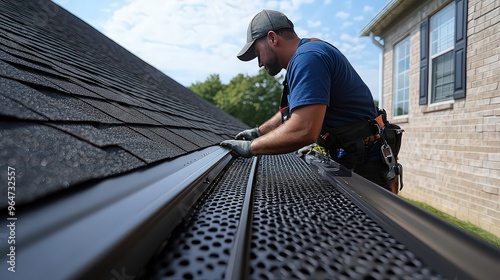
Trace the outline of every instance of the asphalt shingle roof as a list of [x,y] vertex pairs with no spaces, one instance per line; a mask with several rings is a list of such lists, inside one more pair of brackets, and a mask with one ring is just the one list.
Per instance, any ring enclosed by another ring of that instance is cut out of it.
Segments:
[[[219,143],[247,126],[211,104],[129,52],[82,21],[50,1],[12,1],[0,0],[0,170],[6,170],[10,166],[16,168],[16,203],[25,203],[86,181],[123,173],[143,166],[170,159]],[[2,182],[6,182],[6,172],[1,172]],[[1,188],[2,196],[6,195],[7,188]],[[3,200],[0,205],[5,208],[7,200]]]

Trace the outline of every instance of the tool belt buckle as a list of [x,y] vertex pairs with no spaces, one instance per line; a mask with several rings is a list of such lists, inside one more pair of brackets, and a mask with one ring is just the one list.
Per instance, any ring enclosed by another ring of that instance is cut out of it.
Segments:
[[394,157],[391,149],[389,145],[385,143],[381,146],[381,149],[382,155],[386,163],[387,164],[389,165],[394,164],[393,159],[394,161]]
[[388,166],[389,167],[389,171],[387,175],[387,177],[389,180],[395,177],[398,172],[397,167],[395,163],[395,159],[391,149],[389,145],[385,143],[381,146],[381,150],[382,156],[385,162]]

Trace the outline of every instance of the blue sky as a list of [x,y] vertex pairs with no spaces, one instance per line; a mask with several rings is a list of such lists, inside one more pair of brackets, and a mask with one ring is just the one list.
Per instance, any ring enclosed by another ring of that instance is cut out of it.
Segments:
[[374,97],[378,99],[378,79],[380,50],[372,43],[370,38],[358,36],[360,31],[384,6],[389,0],[274,0],[270,1],[262,0],[166,0],[53,0],[58,4],[125,48],[183,85],[188,86],[197,81],[202,82],[211,74],[219,74],[223,83],[227,83],[239,73],[254,75],[259,71],[257,60],[242,62],[237,59],[236,55],[245,43],[247,26],[254,15],[263,9],[274,9],[285,13],[294,23],[296,32],[301,38],[316,37],[336,45],[347,57],[370,88]]

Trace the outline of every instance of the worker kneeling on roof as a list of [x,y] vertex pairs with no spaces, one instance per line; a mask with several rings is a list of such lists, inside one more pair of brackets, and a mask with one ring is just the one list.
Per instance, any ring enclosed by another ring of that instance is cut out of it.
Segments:
[[[316,38],[299,38],[295,32],[293,23],[281,12],[270,10],[263,10],[254,17],[248,27],[246,44],[237,56],[241,61],[249,61],[258,58],[258,67],[264,67],[271,76],[275,76],[283,69],[287,70],[284,83],[284,89],[279,110],[275,115],[259,127],[243,131],[237,134],[234,140],[222,141],[221,146],[228,147],[241,156],[250,157],[256,155],[289,153],[315,142],[327,149],[332,159],[371,181],[397,194],[398,188],[398,175],[402,172],[402,168],[396,161],[400,143],[389,145],[384,133],[387,122],[384,114],[376,108],[371,92],[343,54],[333,45]],[[401,131],[396,129],[394,135],[400,140]]]

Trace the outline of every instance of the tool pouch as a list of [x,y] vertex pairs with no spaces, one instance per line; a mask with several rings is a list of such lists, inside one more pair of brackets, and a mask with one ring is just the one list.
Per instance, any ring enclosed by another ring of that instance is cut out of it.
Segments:
[[379,116],[382,116],[383,124],[384,124],[381,129],[382,137],[387,143],[390,147],[394,156],[397,159],[400,149],[402,141],[402,134],[404,131],[399,125],[393,124],[388,122],[386,113],[384,109],[378,109]]
[[404,131],[401,127],[395,124],[387,123],[386,123],[385,127],[383,130],[384,137],[391,148],[394,155],[397,159],[397,157],[399,153],[402,141],[402,134]]
[[[403,189],[403,167],[398,161],[398,156],[400,149],[402,141],[402,134],[404,131],[401,127],[395,124],[392,124],[387,121],[386,113],[384,109],[379,109],[379,116],[382,116],[383,122],[383,127],[379,128],[381,132],[382,136],[383,143],[381,152],[384,160],[387,164],[389,168],[389,173],[388,171],[387,178],[392,182],[395,176],[400,176],[399,180],[395,179],[397,180],[400,186],[399,190]],[[390,188],[393,189],[393,186]]]

